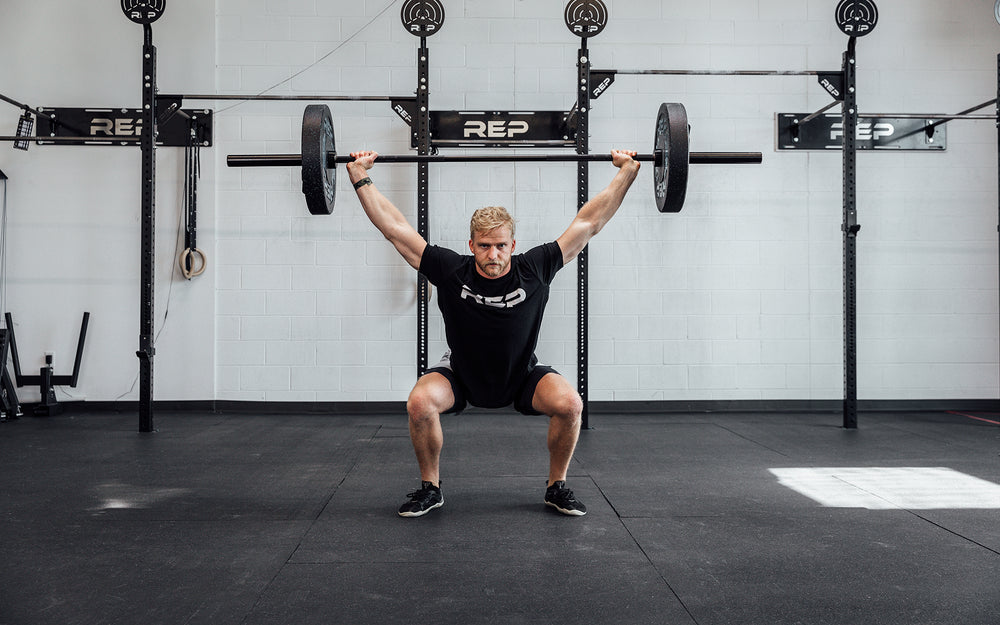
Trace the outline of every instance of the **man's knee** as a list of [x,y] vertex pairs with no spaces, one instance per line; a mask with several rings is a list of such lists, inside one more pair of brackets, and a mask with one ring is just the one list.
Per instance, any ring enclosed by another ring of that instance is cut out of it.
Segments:
[[410,421],[416,423],[422,423],[438,418],[441,413],[449,409],[454,402],[454,398],[449,381],[443,376],[433,372],[421,378],[409,394],[406,406]]
[[415,389],[410,394],[407,401],[407,411],[410,421],[416,423],[420,423],[425,422],[434,418],[441,413],[437,408],[437,403],[434,399],[433,395],[425,390]]
[[556,415],[569,421],[575,422],[580,420],[583,412],[583,404],[581,396],[575,389],[569,388],[567,391],[561,394],[556,405]]
[[537,410],[551,417],[558,418],[572,423],[580,420],[583,409],[582,399],[578,392],[564,379],[554,374],[548,374],[541,379],[536,389],[536,394],[534,404]]

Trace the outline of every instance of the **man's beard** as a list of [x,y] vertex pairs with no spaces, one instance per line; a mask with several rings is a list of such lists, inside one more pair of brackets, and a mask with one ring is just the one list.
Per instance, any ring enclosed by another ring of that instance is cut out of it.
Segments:
[[488,261],[483,263],[479,264],[481,271],[489,277],[498,277],[505,270],[509,263],[504,263],[500,261]]

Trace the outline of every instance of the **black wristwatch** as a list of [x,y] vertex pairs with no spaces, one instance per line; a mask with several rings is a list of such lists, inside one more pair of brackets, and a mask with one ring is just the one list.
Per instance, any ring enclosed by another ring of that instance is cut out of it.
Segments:
[[357,190],[364,186],[370,184],[374,184],[370,178],[371,177],[366,177],[358,181],[353,184],[354,189]]

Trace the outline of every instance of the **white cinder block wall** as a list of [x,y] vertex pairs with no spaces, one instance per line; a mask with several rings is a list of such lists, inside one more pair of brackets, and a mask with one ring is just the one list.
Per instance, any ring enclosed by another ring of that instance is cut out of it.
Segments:
[[[140,150],[128,147],[32,146],[24,153],[3,142],[0,146],[0,169],[7,175],[6,284],[0,291],[3,310],[13,313],[22,371],[36,376],[47,352],[53,352],[55,375],[71,374],[83,311],[92,313],[78,388],[57,387],[58,400],[137,400],[139,312],[141,165]],[[7,0],[0,5],[0,47],[6,60],[0,65],[0,93],[32,107],[138,108],[141,104],[143,29],[125,18],[118,3],[53,0]],[[208,251],[211,270],[189,282],[177,272],[176,254],[183,249],[183,234],[178,231],[183,194],[184,156],[182,148],[157,149],[156,282],[156,399],[204,399],[214,396],[215,275],[214,232],[216,197],[214,149],[204,151],[198,202],[199,247]],[[155,24],[154,41],[158,48],[158,83],[163,93],[214,91],[215,79],[214,5],[197,0],[170,0],[163,18]],[[0,101],[0,135],[14,135],[21,110]],[[24,402],[38,401],[38,386],[19,389],[18,396]],[[193,102],[184,107],[213,105]]]
[[[655,211],[648,163],[616,218],[590,245],[590,395],[593,400],[837,399],[842,396],[841,160],[839,153],[774,151],[774,113],[817,110],[830,99],[811,77],[623,76],[592,105],[591,150],[602,153],[616,145],[650,152],[657,106],[664,101],[684,102],[690,119],[692,151],[762,151],[763,165],[692,166],[685,211],[665,216]],[[302,102],[213,102],[216,143],[207,153],[200,199],[199,240],[209,253],[210,271],[193,282],[170,276],[180,183],[177,152],[160,150],[158,315],[169,309],[157,347],[157,399],[284,401],[402,401],[415,378],[415,275],[365,219],[342,170],[335,215],[315,218],[305,211],[298,169],[228,169],[224,157],[230,153],[298,152]],[[997,133],[991,121],[950,123],[946,153],[864,153],[859,156],[859,388],[861,399],[997,398],[998,391]],[[105,148],[33,148],[27,156],[0,145],[0,168],[10,175],[7,308],[16,312],[21,349],[72,351],[81,310],[94,314],[81,388],[75,392],[92,400],[132,399],[138,312],[138,154]],[[162,91],[298,94],[413,94],[418,40],[402,29],[399,1],[289,0],[172,0],[155,28]],[[847,39],[833,23],[835,0],[608,0],[609,26],[588,44],[594,68],[839,70]],[[575,101],[577,39],[563,25],[563,0],[445,0],[444,30],[430,38],[431,109],[568,110]],[[954,112],[995,97],[1000,33],[990,0],[880,0],[878,28],[857,43],[860,109],[873,112]],[[27,66],[0,69],[0,91],[35,105],[136,104],[139,31],[113,5],[97,10],[18,0],[11,7],[38,18],[0,24],[1,45]],[[434,242],[466,249],[468,215],[482,204],[507,204],[518,219],[518,247],[523,248],[558,237],[575,213],[575,165],[455,165],[431,167],[431,229]],[[408,151],[408,129],[385,102],[331,102],[340,152],[366,147],[388,154]],[[575,266],[568,266],[556,279],[538,354],[575,381]],[[408,216],[416,217],[415,166],[380,165],[372,177]],[[431,359],[446,349],[436,307],[432,307]],[[594,193],[614,175],[611,165],[593,164],[589,173]],[[109,75],[71,51],[82,47],[122,71]],[[99,22],[116,33],[66,44]],[[75,14],[63,24],[39,17],[56,5]],[[0,127],[14,129],[18,112],[0,107]],[[54,170],[72,189],[44,184]]]

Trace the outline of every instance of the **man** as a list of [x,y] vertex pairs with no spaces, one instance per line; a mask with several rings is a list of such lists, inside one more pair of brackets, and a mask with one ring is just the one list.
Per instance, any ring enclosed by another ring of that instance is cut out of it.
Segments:
[[427,243],[398,210],[374,185],[366,172],[373,167],[378,154],[372,150],[352,153],[347,169],[362,206],[370,220],[413,268],[421,272],[437,289],[438,305],[442,312],[449,349],[443,360],[418,379],[407,400],[410,434],[421,476],[421,488],[409,494],[398,515],[416,518],[444,504],[438,467],[443,443],[440,414],[460,412],[468,404],[492,409],[512,405],[523,414],[549,416],[547,442],[551,460],[544,502],[566,515],[583,516],[587,509],[564,484],[581,426],[582,400],[570,383],[552,368],[538,364],[534,354],[550,283],[559,269],[574,259],[617,211],[640,168],[633,151],[612,150],[612,163],[619,169],[610,184],[582,207],[566,231],[554,241],[515,256],[514,221],[504,208],[489,207],[475,211],[470,226],[470,258]]

